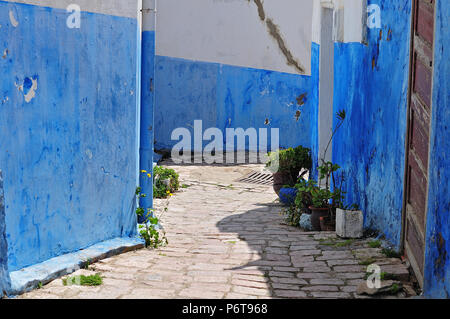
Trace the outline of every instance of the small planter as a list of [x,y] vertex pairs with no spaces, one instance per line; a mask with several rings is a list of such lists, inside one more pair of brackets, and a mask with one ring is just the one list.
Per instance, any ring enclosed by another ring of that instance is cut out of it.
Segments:
[[292,177],[290,173],[288,172],[278,172],[273,174],[273,188],[275,192],[279,197],[280,193],[280,190],[286,186],[287,185],[293,185]]
[[283,205],[291,206],[295,204],[295,200],[298,192],[298,190],[294,188],[282,188],[280,191],[279,196],[281,203],[285,204]]
[[354,239],[363,237],[363,228],[364,220],[362,211],[348,211],[340,209],[337,209],[336,214],[336,233],[339,237],[344,238],[354,238]]
[[318,208],[310,207],[308,208],[312,211],[311,218],[311,222],[313,230],[314,231],[321,231],[320,218],[323,217],[327,217],[329,214],[329,208]]
[[336,225],[334,221],[333,221],[328,217],[320,217],[320,223],[321,231],[332,232],[336,230]]

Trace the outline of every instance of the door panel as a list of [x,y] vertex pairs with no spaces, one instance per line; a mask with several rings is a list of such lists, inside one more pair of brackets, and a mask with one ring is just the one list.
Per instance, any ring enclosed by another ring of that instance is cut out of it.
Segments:
[[423,285],[426,221],[428,178],[429,146],[431,118],[432,97],[434,17],[435,8],[433,0],[413,0],[413,24],[411,70],[409,105],[408,127],[407,168],[405,194],[405,227],[404,234],[405,252],[421,285]]
[[431,89],[432,81],[432,73],[430,68],[425,65],[422,59],[416,57],[414,68],[414,93],[418,95],[424,105],[428,110],[431,103],[432,87]]
[[427,112],[426,112],[419,106],[417,106],[417,101],[411,100],[411,116],[410,123],[411,127],[410,132],[410,150],[415,152],[422,165],[424,170],[428,170],[428,153],[429,131],[429,126],[430,120]]
[[[419,4],[417,8],[416,30],[418,35],[425,40],[430,44],[432,44],[434,35],[434,11],[430,10],[429,11],[430,7],[423,1],[419,1]],[[432,4],[434,1],[425,1],[429,3],[427,4]]]

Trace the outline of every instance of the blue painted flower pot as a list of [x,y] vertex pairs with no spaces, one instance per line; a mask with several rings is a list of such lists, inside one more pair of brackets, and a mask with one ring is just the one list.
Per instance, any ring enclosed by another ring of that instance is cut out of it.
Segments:
[[298,190],[295,188],[283,188],[280,190],[279,197],[282,204],[289,206],[295,204],[295,200],[297,196]]

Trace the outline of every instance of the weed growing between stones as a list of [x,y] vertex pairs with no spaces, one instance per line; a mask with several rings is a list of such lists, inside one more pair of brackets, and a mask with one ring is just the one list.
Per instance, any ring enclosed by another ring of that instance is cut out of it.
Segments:
[[300,227],[300,220],[302,213],[302,212],[297,206],[293,205],[288,208],[282,210],[280,214],[285,217],[285,221],[287,225],[296,227]]
[[[145,240],[145,244],[147,248],[155,248],[155,249],[168,244],[168,241],[165,235],[165,232],[162,228],[160,224],[160,218],[163,216],[157,217],[153,209],[149,208],[145,209],[143,207],[139,207],[135,210],[138,217],[144,217],[145,222],[139,225],[139,232],[141,237]],[[139,199],[147,196],[141,192],[142,190],[139,186],[136,190],[136,197]],[[168,201],[167,204],[163,211],[164,212],[168,211]]]
[[359,265],[366,266],[368,266],[376,263],[376,259],[374,258],[367,258],[369,259],[361,260],[359,263]]
[[387,248],[383,248],[382,251],[382,252],[386,257],[391,258],[401,258],[401,254],[392,249]]
[[380,240],[376,240],[368,242],[368,246],[371,248],[380,248],[382,244]]
[[63,285],[66,286],[78,285],[79,286],[99,286],[103,284],[103,279],[98,273],[94,275],[87,276],[83,275],[79,276],[74,276],[62,279]]

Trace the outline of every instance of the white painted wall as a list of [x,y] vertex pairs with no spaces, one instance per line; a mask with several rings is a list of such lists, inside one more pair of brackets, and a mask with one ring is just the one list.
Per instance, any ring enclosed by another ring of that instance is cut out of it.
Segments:
[[142,6],[143,10],[142,17],[143,17],[142,24],[142,30],[145,31],[155,31],[156,27],[156,18],[157,4],[157,0],[142,0]]
[[318,0],[314,2],[313,13],[313,34],[312,38],[314,43],[320,43],[321,25],[321,16],[320,12],[322,7],[330,8],[334,10],[334,28],[333,37],[334,41],[348,43],[355,42],[360,43],[364,41],[364,37],[366,26],[367,17],[366,8],[367,0]]
[[[287,64],[287,60],[281,51],[277,42],[269,33],[267,26],[260,18],[257,5],[251,0],[159,0],[158,4],[157,21],[157,55],[200,61],[211,62],[297,74],[301,73],[294,67]],[[307,75],[311,75],[311,56],[313,3],[318,0],[264,0],[263,3],[267,18],[271,19],[279,28],[287,47],[297,61],[301,63]]]

